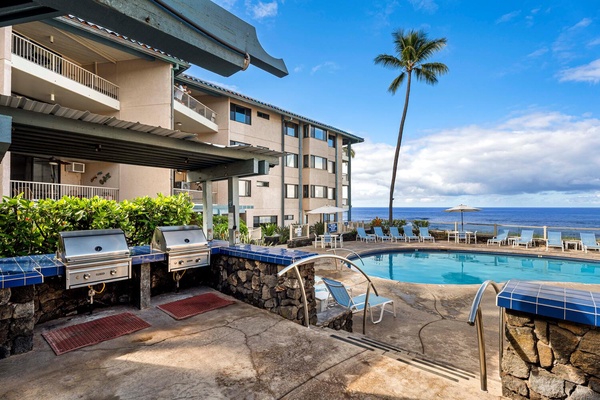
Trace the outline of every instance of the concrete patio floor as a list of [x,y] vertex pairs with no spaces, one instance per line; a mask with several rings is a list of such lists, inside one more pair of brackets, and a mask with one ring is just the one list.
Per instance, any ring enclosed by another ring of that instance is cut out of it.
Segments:
[[[154,306],[214,290],[201,288],[152,297],[153,307],[142,311],[128,306],[99,310],[92,315],[82,315],[51,321],[35,327],[34,351],[0,360],[0,398],[5,399],[268,399],[480,399],[501,397],[498,373],[498,311],[492,290],[484,297],[483,310],[488,360],[489,393],[479,391],[479,368],[475,328],[468,325],[466,321],[478,285],[421,285],[373,279],[381,295],[395,299],[398,318],[386,315],[380,324],[367,323],[367,337],[395,348],[400,351],[385,351],[375,347],[355,345],[362,340],[362,315],[354,315],[354,334],[313,327],[307,328],[288,321],[268,312],[237,301],[232,305],[177,322]],[[151,324],[149,328],[105,342],[56,356],[42,337],[41,332],[125,311],[133,313]],[[364,280],[359,274],[338,270],[331,262],[319,262],[316,267],[318,274],[355,284]],[[345,242],[343,247],[356,251],[413,246],[417,245]],[[427,371],[422,363],[409,361],[416,357],[440,363]],[[443,242],[436,244],[419,244],[420,247],[460,247]],[[449,364],[448,369],[459,374],[447,373],[439,364]],[[590,290],[590,285],[568,285],[570,287],[584,287]],[[589,258],[600,258],[597,254],[588,253]],[[326,251],[307,247],[311,251]],[[533,254],[539,250],[526,250]]]

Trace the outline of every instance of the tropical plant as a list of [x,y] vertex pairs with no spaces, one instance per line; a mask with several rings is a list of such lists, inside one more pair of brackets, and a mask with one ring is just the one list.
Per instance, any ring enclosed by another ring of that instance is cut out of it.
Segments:
[[445,64],[436,62],[425,63],[437,51],[445,47],[447,40],[444,38],[429,40],[426,33],[421,30],[410,30],[406,33],[402,28],[392,33],[394,41],[396,55],[380,54],[374,60],[375,64],[381,64],[385,67],[402,70],[400,74],[390,84],[388,91],[395,94],[406,78],[407,83],[404,106],[399,130],[393,165],[389,201],[389,221],[393,220],[393,205],[395,184],[399,155],[410,96],[411,82],[413,72],[417,80],[433,85],[437,83],[437,76],[448,72],[448,68]]
[[270,224],[265,224],[261,226],[261,229],[263,236],[274,236],[278,231],[278,226],[274,223],[268,223]]

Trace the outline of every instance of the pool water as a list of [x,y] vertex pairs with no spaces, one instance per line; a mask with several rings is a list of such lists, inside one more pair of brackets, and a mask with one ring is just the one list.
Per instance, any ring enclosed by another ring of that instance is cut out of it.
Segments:
[[480,284],[487,280],[492,280],[496,282],[504,282],[510,279],[600,284],[600,263],[584,260],[574,260],[551,257],[533,257],[493,253],[410,250],[412,251],[378,253],[361,257],[365,265],[358,259],[353,260],[367,275],[404,282],[434,284]]

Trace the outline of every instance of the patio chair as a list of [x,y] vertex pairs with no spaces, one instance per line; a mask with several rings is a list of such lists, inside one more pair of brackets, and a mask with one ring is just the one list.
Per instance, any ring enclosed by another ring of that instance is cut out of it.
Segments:
[[596,237],[597,236],[593,233],[580,233],[581,241],[583,250],[587,253],[588,249],[592,249],[599,250],[600,252],[600,245],[599,247]]
[[372,241],[376,241],[376,236],[372,234],[368,234],[366,233],[364,228],[362,227],[357,227],[357,240],[359,240],[367,242]]
[[[350,309],[354,313],[356,313],[364,310],[366,294],[358,295],[360,296],[351,297],[346,288],[341,282],[326,278],[321,279],[326,286],[334,300],[339,304]],[[370,294],[366,312],[370,313],[371,319],[374,324],[381,322],[385,309],[385,305],[392,304],[393,314],[396,318],[396,312],[393,300],[372,294]],[[374,319],[373,307],[377,307],[378,305],[381,309],[378,320],[376,322]]]
[[500,248],[500,246],[507,243],[509,232],[509,230],[503,229],[497,236],[487,240],[487,245],[494,244],[498,244]]
[[562,239],[562,235],[561,232],[555,232],[547,231],[546,251],[548,251],[550,247],[560,247],[563,252],[564,252],[564,243]]
[[419,227],[419,237],[421,241],[429,240],[433,242],[435,242],[435,238],[430,234],[427,227]]
[[521,235],[520,237],[515,239],[513,243],[513,247],[515,247],[521,245],[525,245],[527,249],[531,245],[533,245],[533,235],[534,231],[532,230],[523,230],[521,231]]
[[376,239],[380,239],[382,242],[386,240],[391,240],[391,238],[389,235],[385,235],[381,227],[376,226],[376,227],[372,228],[374,229],[374,233],[376,237]]
[[390,236],[392,240],[396,241],[401,240],[405,240],[404,236],[400,234],[397,227],[393,226],[391,227],[390,228]]
[[321,246],[322,248],[329,247],[335,247],[335,244],[331,235],[332,234],[326,233],[322,236]]
[[411,242],[409,241],[414,240],[419,241],[419,237],[413,234],[413,227],[410,225],[405,225],[403,228],[403,229],[405,240],[406,241]]

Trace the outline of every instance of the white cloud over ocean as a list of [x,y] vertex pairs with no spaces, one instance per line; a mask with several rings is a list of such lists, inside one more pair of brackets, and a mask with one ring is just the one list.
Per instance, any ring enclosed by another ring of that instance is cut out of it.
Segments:
[[[395,206],[446,206],[463,201],[473,205],[486,206],[600,206],[600,159],[597,155],[600,148],[600,119],[580,118],[555,112],[537,112],[511,118],[495,126],[485,127],[473,125],[442,131],[417,139],[404,141],[401,152],[395,192]],[[352,166],[352,201],[354,206],[387,206],[394,151],[393,145],[367,141],[354,147],[356,154]]]

